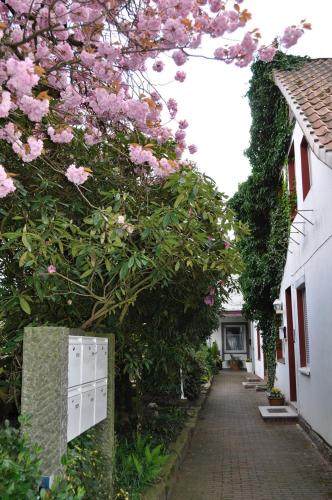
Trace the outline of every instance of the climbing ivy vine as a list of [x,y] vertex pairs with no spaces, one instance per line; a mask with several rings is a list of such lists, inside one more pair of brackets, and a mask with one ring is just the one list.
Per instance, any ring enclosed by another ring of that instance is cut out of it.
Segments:
[[244,265],[244,270],[240,278],[240,284],[245,302],[244,311],[248,319],[257,321],[263,337],[263,348],[266,355],[268,372],[268,386],[270,390],[274,385],[276,365],[276,343],[278,330],[273,305],[274,300],[278,296],[286,258],[290,223],[290,203],[283,171],[295,122],[290,117],[287,102],[274,82],[273,69],[290,70],[300,66],[306,58],[287,56],[279,51],[272,63],[255,62],[252,67],[252,76],[248,94],[252,117],[250,145],[246,153],[253,170],[247,181],[241,184],[237,192],[230,201],[230,205],[236,213],[238,219],[249,227],[249,232],[240,238],[239,245]]

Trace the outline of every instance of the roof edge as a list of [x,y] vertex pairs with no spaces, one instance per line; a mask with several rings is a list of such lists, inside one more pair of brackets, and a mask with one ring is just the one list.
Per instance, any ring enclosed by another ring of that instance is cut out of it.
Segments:
[[274,81],[286,100],[292,111],[296,120],[297,120],[308,143],[312,150],[319,160],[332,169],[332,150],[327,150],[324,146],[320,144],[318,139],[315,135],[314,129],[311,126],[309,121],[306,117],[304,112],[301,111],[301,107],[297,104],[295,99],[291,97],[286,87],[282,82],[280,78],[277,76],[275,71],[273,71],[273,75]]

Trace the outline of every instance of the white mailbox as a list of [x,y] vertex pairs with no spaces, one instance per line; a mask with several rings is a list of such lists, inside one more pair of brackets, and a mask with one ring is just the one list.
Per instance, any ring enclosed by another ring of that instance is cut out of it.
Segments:
[[81,386],[82,398],[81,412],[80,425],[80,433],[82,433],[94,425],[95,413],[95,383],[91,383],[89,384],[85,384]]
[[81,404],[81,392],[80,388],[73,388],[68,391],[68,413],[67,436],[67,442],[69,442],[80,434],[80,426]]
[[95,421],[94,423],[96,424],[103,420],[107,417],[107,379],[103,379],[96,382],[95,413]]
[[83,337],[82,340],[83,347],[82,366],[82,384],[94,381],[95,380],[96,364],[96,351],[97,353],[96,338],[94,337]]
[[81,372],[82,350],[82,337],[74,336],[69,336],[68,355],[68,387],[77,386],[81,384]]
[[95,379],[97,380],[106,378],[108,374],[107,375],[108,357],[108,339],[106,338],[98,338],[97,336],[96,341],[97,352],[96,357],[96,372]]
[[100,337],[69,336],[68,349],[68,415],[67,438],[68,442],[103,420],[107,417],[107,386],[108,364],[108,339]]

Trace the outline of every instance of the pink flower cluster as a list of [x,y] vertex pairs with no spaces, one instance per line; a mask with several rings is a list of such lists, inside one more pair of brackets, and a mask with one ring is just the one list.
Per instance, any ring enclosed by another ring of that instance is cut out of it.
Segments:
[[39,82],[39,77],[35,70],[35,66],[32,60],[27,56],[22,62],[11,56],[6,63],[6,71],[8,76],[7,85],[6,83],[8,89],[16,94],[16,96],[21,97],[25,95],[31,95],[32,90],[35,85]]
[[19,102],[19,107],[23,112],[23,113],[27,115],[30,120],[34,122],[40,122],[44,116],[48,114],[49,110],[49,99],[36,99],[28,95],[24,95]]
[[216,291],[214,287],[209,287],[208,292],[208,293],[204,298],[204,303],[210,307],[214,305],[215,299],[215,295]]
[[294,26],[292,26],[286,28],[283,35],[281,39],[281,43],[285,48],[289,48],[297,43],[298,39],[304,34],[303,30],[298,27]]
[[62,127],[56,130],[51,126],[49,126],[47,131],[52,141],[52,142],[61,144],[70,143],[74,137],[72,129],[69,127]]
[[2,198],[6,197],[9,193],[13,192],[17,189],[16,188],[12,180],[5,171],[4,167],[0,164],[0,198]]
[[43,141],[32,136],[29,136],[25,145],[19,140],[14,142],[12,146],[13,150],[21,158],[23,162],[30,162],[36,159],[42,154],[43,150]]
[[11,100],[10,93],[6,91],[3,91],[0,97],[0,118],[4,118],[8,117],[11,106],[12,105]]
[[143,147],[137,144],[131,144],[129,147],[129,154],[131,161],[137,165],[142,165],[146,164],[152,168],[153,172],[156,176],[161,178],[166,177],[180,168],[178,162],[170,160],[163,158],[159,160],[155,157],[150,149]]
[[184,82],[184,81],[186,77],[186,73],[182,71],[177,71],[175,75],[175,80],[176,80],[180,82]]
[[[85,0],[43,2],[32,0],[5,0],[0,5],[0,38],[6,42],[0,65],[0,118],[4,120],[0,132],[0,139],[8,142],[23,161],[31,161],[41,155],[43,148],[42,138],[47,136],[57,145],[71,143],[76,130],[83,131],[85,142],[89,147],[108,139],[118,131],[131,133],[134,128],[147,138],[163,143],[171,137],[170,129],[162,125],[163,100],[152,91],[146,68],[159,72],[164,69],[163,54],[168,52],[176,66],[183,66],[188,60],[191,53],[200,46],[203,37],[219,38],[245,27],[251,16],[241,5],[242,0],[229,3],[222,0],[147,0],[130,3],[130,9],[126,9],[126,2]],[[215,52],[215,58],[234,63],[241,67],[248,65],[259,50],[259,57],[266,62],[272,60],[275,50],[271,47],[258,47],[259,38],[257,32],[247,32],[240,43],[229,46],[224,43]],[[281,44],[287,48],[295,44],[309,23],[302,23],[301,27],[287,27],[281,39]],[[148,163],[157,172],[169,171],[176,167],[166,165],[166,159],[162,164],[150,153],[140,151],[140,164]],[[186,148],[183,135],[177,133],[176,155],[179,159]],[[167,106],[170,116],[173,120],[178,112],[175,99],[168,99]],[[25,118],[24,137],[28,138],[26,144],[21,141],[22,131],[17,126],[23,114]],[[182,83],[186,77],[185,71],[176,71],[175,80]],[[191,145],[189,151],[194,152],[195,146]],[[141,161],[148,154],[148,160]]]
[[263,47],[259,50],[258,55],[259,53],[259,59],[264,62],[271,62],[273,59],[277,51],[277,48],[273,46],[268,46],[270,47]]
[[75,164],[71,164],[67,169],[65,175],[69,181],[75,184],[76,185],[81,185],[85,183],[88,178],[91,174],[82,167],[76,167],[76,165]]

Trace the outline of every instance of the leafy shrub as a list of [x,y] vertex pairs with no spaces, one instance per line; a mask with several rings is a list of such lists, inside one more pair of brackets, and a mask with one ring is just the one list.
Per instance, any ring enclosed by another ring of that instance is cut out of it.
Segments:
[[147,486],[155,481],[158,477],[162,467],[168,459],[168,455],[165,454],[164,449],[162,445],[152,446],[150,436],[144,436],[138,433],[130,440],[125,439],[118,442],[116,449],[116,476],[115,487],[117,499],[125,499],[127,494],[131,500],[135,500],[140,498],[140,492]]
[[187,413],[185,409],[172,406],[167,408],[157,407],[157,411],[149,412],[145,415],[145,419],[143,423],[143,431],[151,435],[152,442],[156,444],[161,442],[167,447],[171,442],[175,440],[182,429],[184,425]]
[[[106,500],[110,498],[110,493],[106,488],[107,483],[105,475],[104,457],[102,453],[97,449],[96,442],[95,430],[93,429],[76,438],[69,444],[67,454],[63,459],[63,464],[65,467],[65,481],[68,485],[68,493],[71,495],[78,495],[84,492],[83,500],[101,499]],[[79,495],[73,498],[80,498]]]
[[31,445],[26,434],[21,434],[19,429],[11,426],[6,420],[4,426],[0,428],[0,498],[3,500],[26,500],[38,498],[38,489],[40,484],[41,474],[40,465],[41,467],[40,453],[40,449],[36,446]]

